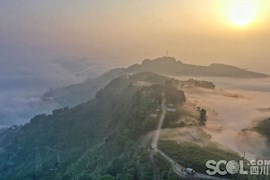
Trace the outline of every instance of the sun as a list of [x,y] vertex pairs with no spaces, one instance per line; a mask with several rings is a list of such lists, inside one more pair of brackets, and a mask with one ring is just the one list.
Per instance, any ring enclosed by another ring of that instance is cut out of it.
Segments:
[[254,21],[257,15],[257,8],[255,2],[251,0],[236,0],[234,1],[233,1],[229,8],[229,13],[228,11],[230,21],[234,24],[240,26],[245,26],[249,24]]

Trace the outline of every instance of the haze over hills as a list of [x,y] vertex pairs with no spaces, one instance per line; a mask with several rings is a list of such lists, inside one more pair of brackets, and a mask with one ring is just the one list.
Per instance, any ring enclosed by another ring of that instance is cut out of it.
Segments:
[[270,0],[169,0],[137,0],[132,1],[122,0],[84,0],[80,1],[68,0],[36,0],[22,1],[0,0],[0,180],[183,180],[270,180],[270,52]]
[[54,101],[58,103],[63,106],[73,106],[82,102],[92,99],[97,91],[105,86],[108,82],[117,77],[125,75],[134,74],[140,72],[154,72],[154,73],[166,76],[205,76],[220,77],[243,78],[264,78],[269,77],[268,75],[249,71],[232,66],[220,64],[214,64],[207,66],[200,66],[188,64],[185,64],[179,61],[172,57],[162,57],[152,60],[146,59],[140,64],[134,64],[127,68],[119,68],[113,69],[94,79],[89,79],[84,82],[66,87],[51,90],[44,95],[43,99],[46,101]]
[[[67,108],[55,110],[52,115],[39,115],[32,119],[31,122],[21,127],[12,128],[1,134],[2,139],[0,142],[1,151],[0,156],[1,161],[0,168],[1,179],[8,179],[12,178],[23,179],[29,179],[33,178],[44,179],[67,179],[71,178],[97,179],[106,174],[114,176],[120,173],[120,177],[139,176],[148,176],[149,168],[140,169],[150,163],[139,162],[141,158],[148,158],[144,156],[145,147],[137,147],[141,137],[151,130],[155,130],[157,118],[148,117],[149,113],[159,107],[159,103],[163,87],[158,85],[146,87],[133,85],[134,81],[127,78],[119,78],[110,82],[105,88],[98,92],[93,100],[75,107],[71,109]],[[186,100],[182,95],[178,102]],[[136,173],[136,170],[143,174]]]
[[[14,179],[79,179],[108,180],[123,179],[129,180],[136,179],[154,179],[153,167],[149,158],[150,152],[150,141],[151,131],[155,129],[161,112],[156,110],[161,108],[161,100],[164,96],[168,103],[173,103],[177,108],[174,112],[168,113],[164,121],[163,128],[169,128],[191,126],[197,127],[200,122],[199,114],[183,111],[182,106],[186,101],[184,92],[175,88],[172,81],[165,82],[161,79],[162,84],[151,84],[147,86],[141,86],[137,79],[148,79],[149,82],[163,77],[150,73],[135,74],[133,77],[122,77],[114,79],[104,88],[97,93],[94,99],[73,108],[63,108],[54,110],[52,114],[42,114],[32,118],[30,123],[28,123],[23,126],[16,126],[0,131],[0,169],[1,179],[5,180]],[[217,146],[208,147],[208,146],[201,147],[195,144],[186,143],[182,146],[172,141],[164,140],[160,144],[162,148],[172,155],[179,163],[187,165],[191,163],[195,167],[200,171],[204,170],[203,165],[208,158],[216,159],[220,158],[227,159],[233,158],[238,159],[240,158],[236,153],[224,151]],[[162,175],[162,179],[167,180],[180,179],[172,168],[170,164],[161,157],[157,155],[156,162]],[[182,162],[178,157],[177,148],[184,153],[189,152],[194,155],[190,158],[183,158]],[[190,118],[181,124],[178,121],[180,117]],[[206,155],[207,151],[216,153]]]
[[83,82],[88,78],[95,78],[115,66],[108,64],[97,58],[93,59],[93,58],[76,58],[69,57],[53,59],[47,58],[40,56],[33,56],[33,59],[23,59],[22,57],[18,57],[18,59],[0,58],[1,69],[0,74],[0,125],[22,124],[29,121],[29,119],[38,113],[50,111],[58,107],[57,105],[44,103],[40,97],[51,88],[58,88]]
[[[162,111],[164,111],[162,103],[165,97],[167,107],[161,131],[163,136],[159,142],[159,148],[181,165],[195,168],[197,172],[205,173],[205,162],[210,159],[239,160],[243,157],[213,140],[204,127],[207,121],[206,110],[198,109],[197,104],[192,104],[185,95],[185,91],[192,91],[205,90],[215,92],[215,86],[212,82],[193,80],[181,81],[151,72],[123,73],[123,69],[115,69],[101,76],[105,87],[101,87],[92,100],[87,101],[72,108],[67,107],[55,110],[50,114],[43,114],[36,116],[28,123],[22,126],[14,126],[0,130],[0,173],[3,179],[69,179],[73,178],[78,179],[108,180],[125,179],[129,180],[136,179],[153,179],[155,175],[152,162],[149,157],[151,153],[150,142]],[[178,180],[178,176],[174,171],[170,163],[159,154],[156,154],[154,158],[163,180]],[[79,95],[83,96],[82,92],[87,93],[87,88],[91,87],[84,86]],[[119,76],[108,82],[106,80],[113,77],[108,74]],[[259,129],[263,133],[268,129]],[[237,175],[232,178],[238,179]]]
[[[69,61],[65,61],[63,60],[54,66],[54,63],[42,64],[34,69],[34,73],[30,76],[24,74],[24,71],[31,72],[29,67],[22,63],[25,68],[15,68],[14,71],[20,69],[22,72],[20,76],[12,76],[10,81],[4,81],[3,87],[1,89],[2,96],[0,96],[1,101],[0,120],[1,125],[21,124],[29,121],[30,118],[36,114],[44,112],[50,112],[51,110],[65,106],[74,106],[92,99],[97,91],[102,88],[112,80],[120,76],[136,74],[138,72],[153,72],[165,76],[170,76],[183,77],[183,80],[191,75],[196,79],[198,78],[202,80],[217,82],[207,77],[196,76],[200,74],[210,75],[214,78],[224,78],[234,76],[240,77],[246,80],[236,83],[239,84],[248,80],[256,83],[258,77],[266,77],[268,76],[260,73],[250,72],[236,67],[224,65],[197,66],[193,65],[185,64],[171,57],[162,57],[152,60],[145,60],[140,64],[136,64],[126,68],[116,68],[96,77],[94,69],[100,69],[92,61],[88,62],[88,59],[83,59],[73,64]],[[35,86],[28,87],[30,82],[35,84]],[[267,81],[267,78],[260,78],[260,81]],[[236,82],[241,78],[233,78],[234,82]],[[103,72],[109,68],[107,67],[100,71]],[[11,87],[6,85],[11,83],[13,82]],[[248,86],[250,86],[255,83],[248,83]],[[7,77],[4,69],[4,77]],[[14,77],[19,80],[14,81]],[[91,77],[86,80],[86,77]],[[66,75],[68,74],[75,74],[73,75]],[[188,71],[184,69],[190,69]],[[49,72],[49,75],[45,74]],[[36,74],[42,74],[39,76]],[[23,78],[18,78],[22,76]],[[66,84],[61,83],[66,82]],[[249,88],[253,89],[254,87]]]
[[245,78],[265,78],[270,76],[265,74],[254,72],[248,71],[244,69],[241,69],[237,67],[223,64],[212,64],[208,66],[200,66],[196,65],[186,64],[180,61],[178,61],[173,57],[161,57],[153,60],[147,59],[142,62],[142,64],[137,64],[133,65],[126,69],[127,72],[134,72],[149,71],[167,75],[188,76],[207,76],[222,77]]

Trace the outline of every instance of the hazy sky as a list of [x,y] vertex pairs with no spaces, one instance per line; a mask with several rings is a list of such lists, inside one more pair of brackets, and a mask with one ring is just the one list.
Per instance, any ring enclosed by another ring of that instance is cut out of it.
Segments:
[[[186,63],[201,64],[220,63],[236,65],[253,70],[269,73],[270,21],[270,8],[268,0],[25,0],[21,1],[5,0],[0,0],[0,122],[11,123],[28,119],[38,112],[35,108],[41,100],[42,94],[52,87],[57,87],[79,82],[88,77],[92,77],[106,70],[110,67],[128,65],[139,62],[146,58],[153,58],[164,56],[168,49],[169,54]],[[252,14],[253,21],[246,26],[240,27],[232,23],[231,15],[246,19]],[[233,5],[238,1],[250,2],[242,10],[238,5]]]
[[128,65],[146,58],[153,58],[164,55],[168,49],[170,55],[189,63],[200,64],[207,64],[215,62],[238,65],[242,67],[266,72],[270,64],[269,60],[270,34],[270,24],[268,10],[270,13],[269,2],[261,0],[247,0],[261,3],[255,21],[247,26],[239,28],[230,22],[228,8],[233,0],[139,0],[81,0],[77,1],[71,0],[28,0],[20,1],[0,0],[0,62],[8,61],[16,67],[16,60],[32,59],[34,61],[44,61],[48,59],[89,57],[95,59],[111,62],[119,65],[123,64]]

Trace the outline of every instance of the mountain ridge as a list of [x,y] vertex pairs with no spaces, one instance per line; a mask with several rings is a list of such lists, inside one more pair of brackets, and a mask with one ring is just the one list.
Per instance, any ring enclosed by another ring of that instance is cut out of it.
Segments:
[[[114,68],[98,77],[94,79],[89,79],[81,83],[61,88],[53,89],[44,94],[43,99],[46,103],[52,101],[59,103],[60,107],[65,106],[73,106],[86,101],[92,99],[97,91],[104,87],[112,80],[118,77],[123,76],[135,74],[141,72],[152,72],[160,75],[167,76],[177,76],[183,74],[187,76],[199,76],[203,74],[206,75],[213,76],[213,74],[219,74],[218,78],[219,77],[230,77],[237,76],[243,78],[258,78],[269,77],[268,75],[244,70],[234,66],[219,64],[212,64],[208,66],[202,66],[185,64],[181,61],[177,61],[174,57],[161,57],[153,60],[147,59],[143,60],[141,64],[134,64],[126,68]],[[209,73],[208,69],[212,69]],[[225,70],[223,69],[225,66]]]
[[186,64],[181,61],[176,60],[176,58],[172,57],[165,56],[163,57],[157,58],[152,60],[148,59],[143,60],[141,64],[137,64],[129,66],[126,70],[128,72],[151,71],[151,72],[160,73],[167,75],[190,76],[206,76],[221,77],[244,78],[264,78],[269,77],[269,75],[261,73],[254,72],[239,68],[235,66],[223,64],[215,63],[211,64],[207,66],[200,65]]

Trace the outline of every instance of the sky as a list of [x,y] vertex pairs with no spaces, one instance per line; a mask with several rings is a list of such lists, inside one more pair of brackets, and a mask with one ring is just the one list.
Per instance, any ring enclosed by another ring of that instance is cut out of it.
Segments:
[[0,0],[0,61],[12,61],[12,59],[44,59],[73,58],[89,57],[93,59],[101,60],[119,65],[127,65],[138,62],[146,58],[154,58],[164,55],[168,49],[170,55],[189,63],[198,64],[223,63],[237,65],[242,67],[267,72],[266,66],[269,57],[268,48],[270,44],[269,17],[269,2],[262,0],[245,0],[259,3],[257,17],[249,26],[240,28],[235,26],[229,20],[230,13],[228,9],[234,0],[170,0],[166,1],[154,0],[127,1],[123,0],[82,0],[78,1],[68,0],[48,0],[44,1],[40,0],[11,1],[7,0]]
[[[238,12],[239,7],[233,3],[241,0],[142,0],[138,1],[116,0],[81,0],[77,1],[71,0],[26,0],[22,1],[0,0],[0,119],[15,119],[26,118],[15,113],[19,110],[25,112],[23,108],[31,109],[47,89],[64,86],[80,82],[89,77],[93,77],[113,67],[126,66],[140,62],[144,59],[164,56],[168,50],[170,56],[187,63],[206,65],[213,63],[219,63],[236,65],[242,68],[268,73],[269,68],[270,26],[270,11],[269,0],[244,0],[252,3],[251,11],[256,11],[251,23],[244,26],[239,26],[234,23],[231,16]],[[240,9],[241,14],[250,14]],[[33,116],[28,114],[27,118]]]

